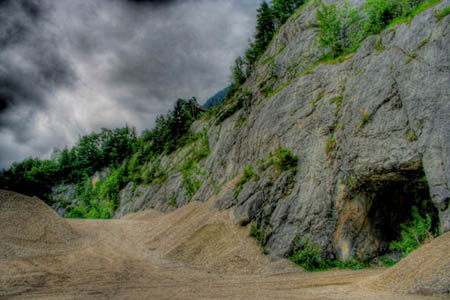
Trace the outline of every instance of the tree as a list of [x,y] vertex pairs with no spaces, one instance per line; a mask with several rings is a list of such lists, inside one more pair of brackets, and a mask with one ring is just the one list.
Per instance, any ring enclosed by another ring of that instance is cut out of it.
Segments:
[[318,9],[316,15],[317,19],[317,23],[312,25],[317,28],[316,32],[318,37],[319,46],[327,51],[328,51],[327,56],[336,57],[347,52],[353,51],[359,44],[363,36],[363,31],[362,29],[363,23],[357,9],[351,9],[347,1],[342,8],[338,8],[334,3],[329,6],[322,4],[321,9]]
[[293,13],[293,12],[303,4],[304,4],[305,0],[273,0],[272,3],[272,7],[274,18],[275,19],[277,24],[275,25],[279,26],[283,25],[287,20]]
[[260,7],[257,11],[257,18],[256,33],[254,37],[254,42],[250,42],[249,47],[245,54],[247,61],[247,70],[251,73],[252,66],[264,52],[272,39],[275,31],[275,28],[272,10],[266,1],[263,1]]
[[235,61],[235,63],[232,68],[232,83],[241,84],[245,82],[246,78],[244,70],[244,61],[240,55]]
[[275,32],[274,20],[272,10],[266,1],[263,1],[260,8],[257,11],[257,22],[255,40],[255,44],[256,48],[260,50],[260,54],[262,54],[269,44],[272,39]]

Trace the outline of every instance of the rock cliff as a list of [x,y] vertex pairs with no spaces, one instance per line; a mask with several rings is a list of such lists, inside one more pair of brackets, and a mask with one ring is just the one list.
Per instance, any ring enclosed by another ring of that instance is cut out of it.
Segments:
[[[169,177],[151,185],[136,185],[130,182],[120,194],[120,202],[115,217],[147,208],[169,211],[194,200],[203,201],[212,200],[220,210],[228,209],[236,224],[256,226],[260,240],[271,253],[280,256],[288,254],[296,243],[306,238],[322,247],[328,256],[346,259],[355,255],[384,254],[390,242],[398,237],[401,223],[407,220],[414,205],[432,216],[443,232],[450,230],[450,71],[449,15],[438,21],[433,11],[448,6],[450,1],[444,0],[436,6],[417,15],[410,24],[399,24],[366,39],[355,53],[333,63],[319,63],[321,52],[316,44],[315,31],[311,25],[316,15],[313,1],[292,17],[279,31],[242,90],[247,90],[243,107],[220,123],[212,114],[193,123],[192,130],[206,136],[168,156],[162,157],[160,163]],[[281,148],[288,149],[298,156],[297,170],[279,168],[273,162],[275,153]],[[210,154],[199,162],[194,159],[205,140],[209,145]],[[184,175],[179,167],[189,159],[197,164],[193,173]],[[186,191],[187,180],[198,183],[193,195]],[[250,174],[242,175],[249,166],[254,166]]]

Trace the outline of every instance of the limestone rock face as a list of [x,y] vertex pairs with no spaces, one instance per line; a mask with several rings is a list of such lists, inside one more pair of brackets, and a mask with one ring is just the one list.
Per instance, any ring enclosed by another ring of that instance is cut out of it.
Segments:
[[[416,16],[410,24],[399,24],[365,40],[357,52],[346,57],[344,61],[333,64],[316,64],[322,54],[315,44],[314,28],[310,25],[316,15],[313,1],[297,16],[290,19],[280,30],[244,87],[253,93],[251,99],[243,108],[217,126],[214,117],[200,119],[192,127],[195,132],[207,131],[211,154],[199,163],[201,186],[191,200],[212,201],[219,209],[228,209],[235,222],[244,225],[252,223],[262,232],[261,240],[272,254],[283,256],[291,251],[296,241],[306,238],[322,247],[326,255],[346,259],[355,255],[380,254],[387,250],[388,243],[398,237],[400,223],[407,221],[413,204],[432,216],[443,232],[450,230],[450,53],[449,15],[440,21],[434,16],[434,10],[450,5],[450,0],[446,0]],[[115,217],[146,208],[155,208],[164,212],[188,203],[182,174],[177,168],[188,155],[188,149],[182,149],[160,161],[170,176],[163,182],[153,185],[133,187],[131,183],[121,192],[121,201]],[[290,149],[299,159],[296,172],[279,170],[274,166],[261,167],[260,159],[269,160],[270,154],[280,148]],[[242,184],[240,180],[242,173],[250,165],[254,166],[256,175]],[[261,89],[272,83],[272,93],[265,96]],[[354,1],[357,6],[362,1]]]

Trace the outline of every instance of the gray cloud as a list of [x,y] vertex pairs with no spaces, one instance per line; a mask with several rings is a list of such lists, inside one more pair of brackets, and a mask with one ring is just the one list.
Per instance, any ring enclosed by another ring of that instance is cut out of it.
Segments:
[[75,0],[41,1],[0,1],[0,168],[6,167],[13,161],[21,160],[29,156],[47,157],[54,146],[62,148],[65,144],[72,145],[80,136],[104,127],[114,128],[127,124],[142,129],[152,127],[156,116],[169,110],[177,98],[188,98],[195,96],[202,101],[227,85],[230,67],[235,57],[242,54],[254,29],[255,12],[260,0],[237,1],[207,0],[152,1],[124,0]]

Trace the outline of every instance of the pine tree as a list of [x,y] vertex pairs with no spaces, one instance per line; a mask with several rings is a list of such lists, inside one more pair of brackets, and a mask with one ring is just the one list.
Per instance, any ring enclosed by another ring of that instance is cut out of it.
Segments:
[[271,8],[266,1],[263,1],[260,8],[257,11],[257,22],[255,40],[255,47],[260,50],[261,55],[267,47],[271,40],[274,34],[275,30],[273,15]]
[[276,19],[277,26],[280,26],[286,22],[289,17],[293,14],[293,12],[305,2],[305,0],[273,0],[272,2],[272,6],[274,17],[275,21]]

